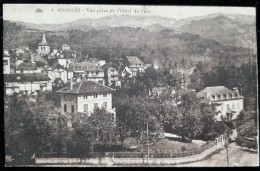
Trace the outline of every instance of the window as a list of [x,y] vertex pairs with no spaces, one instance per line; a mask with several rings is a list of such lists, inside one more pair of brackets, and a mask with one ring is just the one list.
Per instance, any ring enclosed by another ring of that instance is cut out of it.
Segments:
[[98,108],[98,103],[94,103],[94,108]]
[[233,111],[235,108],[235,104],[233,102],[232,107]]
[[103,106],[106,111],[107,109],[107,102],[103,102]]
[[87,99],[88,97],[88,95],[86,94],[84,94],[84,99]]
[[84,104],[83,108],[84,112],[88,112],[88,104]]
[[97,98],[97,94],[94,94],[94,98]]
[[227,103],[226,108],[229,109],[229,104],[228,105]]
[[96,71],[96,74],[98,74],[98,71]]
[[103,93],[103,97],[107,97],[107,96],[106,92],[104,95]]
[[71,113],[74,113],[74,105],[71,105]]
[[64,104],[64,112],[67,112],[67,106],[68,105]]

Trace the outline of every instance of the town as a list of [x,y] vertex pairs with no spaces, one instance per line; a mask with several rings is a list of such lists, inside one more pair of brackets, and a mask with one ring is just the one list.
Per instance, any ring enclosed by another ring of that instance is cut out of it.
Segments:
[[[257,64],[251,49],[224,46],[212,40],[203,39],[196,35],[166,29],[156,32],[148,31],[142,28],[126,27],[112,27],[96,29],[86,27],[81,29],[72,29],[65,31],[48,31],[43,29],[29,28],[4,20],[3,76],[4,88],[5,156],[6,164],[11,166],[46,165],[85,165],[114,166],[125,165],[142,166],[194,164],[205,161],[219,161],[221,166],[234,166],[240,155],[249,154],[256,155],[258,150],[257,137],[257,85],[256,70]],[[158,45],[152,44],[158,40]]]

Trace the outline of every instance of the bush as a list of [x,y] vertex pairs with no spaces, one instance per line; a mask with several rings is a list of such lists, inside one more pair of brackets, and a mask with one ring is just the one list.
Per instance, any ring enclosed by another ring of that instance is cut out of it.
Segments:
[[186,146],[181,146],[181,151],[183,151],[181,152],[186,151]]

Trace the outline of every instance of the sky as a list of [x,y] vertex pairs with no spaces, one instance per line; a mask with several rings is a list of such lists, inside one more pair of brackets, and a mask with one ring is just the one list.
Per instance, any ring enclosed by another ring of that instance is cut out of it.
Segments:
[[78,19],[85,18],[98,18],[103,17],[109,15],[116,15],[120,14],[127,15],[147,15],[145,16],[153,15],[174,18],[178,20],[180,19],[198,16],[203,16],[215,13],[234,14],[239,14],[255,16],[256,14],[256,9],[253,7],[211,7],[207,6],[203,7],[193,6],[153,6],[131,5],[82,5],[56,4],[3,4],[3,19],[6,20],[19,21],[38,24],[57,24],[69,22],[74,21]]

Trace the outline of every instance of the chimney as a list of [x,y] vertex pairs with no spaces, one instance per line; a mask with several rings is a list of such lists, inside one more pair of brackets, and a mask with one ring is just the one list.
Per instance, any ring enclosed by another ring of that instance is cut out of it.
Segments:
[[31,58],[31,63],[35,63],[34,59],[34,55],[32,53]]
[[237,87],[234,87],[233,90],[233,92],[237,93],[238,96],[239,94],[239,92]]
[[208,97],[208,91],[204,91],[204,98],[207,99]]
[[220,97],[220,99],[223,100],[224,98],[223,99],[223,94],[221,92]]

